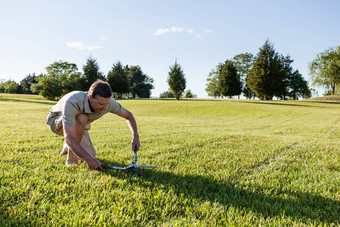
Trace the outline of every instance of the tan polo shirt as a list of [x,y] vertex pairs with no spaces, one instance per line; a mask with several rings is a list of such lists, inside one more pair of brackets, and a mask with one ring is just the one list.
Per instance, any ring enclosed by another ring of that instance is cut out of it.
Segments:
[[102,111],[98,113],[91,111],[89,103],[88,92],[75,91],[67,94],[59,100],[57,104],[53,106],[50,112],[56,113],[62,116],[62,121],[65,126],[74,127],[76,122],[75,120],[77,115],[81,113],[85,113],[88,114],[88,122],[90,123],[96,120],[104,115],[109,112],[116,114],[120,114],[123,108],[119,103],[112,98],[109,103],[107,109]]

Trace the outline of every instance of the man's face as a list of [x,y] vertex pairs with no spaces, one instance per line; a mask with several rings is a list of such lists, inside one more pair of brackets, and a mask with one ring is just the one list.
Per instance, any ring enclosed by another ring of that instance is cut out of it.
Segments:
[[94,99],[92,96],[89,96],[90,104],[91,108],[96,112],[100,112],[107,109],[107,107],[111,99],[111,97],[106,98],[98,96],[97,95]]

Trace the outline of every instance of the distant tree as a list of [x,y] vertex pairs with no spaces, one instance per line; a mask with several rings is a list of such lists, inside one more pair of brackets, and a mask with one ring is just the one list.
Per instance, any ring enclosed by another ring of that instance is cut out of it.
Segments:
[[193,94],[191,90],[186,90],[184,94],[184,97],[187,98],[197,98],[197,95]]
[[248,99],[252,99],[255,98],[255,92],[254,92],[249,88],[247,84],[246,83],[242,91],[244,96]]
[[249,73],[253,63],[254,59],[254,58],[253,54],[249,53],[246,52],[246,53],[239,54],[234,56],[232,60],[234,64],[241,79],[242,85],[242,91],[245,97],[250,98],[248,99],[255,97],[255,93],[249,89],[249,88],[245,82],[246,79]]
[[55,100],[61,98],[62,94],[62,85],[58,79],[47,75],[41,75],[38,79],[37,77],[38,83],[33,84],[31,85],[31,89],[33,93],[37,93],[50,100]]
[[9,93],[13,94],[15,93],[19,93],[20,85],[14,81],[12,80],[7,80],[9,81],[1,82],[0,85],[0,93]]
[[76,65],[77,64],[60,61],[59,62],[55,62],[50,65],[46,67],[47,74],[41,76],[37,78],[38,83],[33,85],[33,89],[31,85],[32,92],[36,92],[50,100],[55,100],[60,98],[64,95],[70,92],[75,90],[79,90],[79,84],[80,74]]
[[219,73],[221,69],[222,65],[222,63],[220,63],[217,67],[216,65],[216,69],[211,71],[208,76],[207,80],[206,89],[205,89],[208,95],[208,96],[216,98],[216,97],[220,97],[221,95],[219,92],[218,87]]
[[160,98],[175,98],[175,97],[172,91],[169,89],[169,90],[164,92],[160,94]]
[[245,79],[246,75],[247,76],[251,69],[254,58],[253,54],[247,52],[245,53],[239,54],[234,56],[232,60],[236,68],[239,75],[240,75],[241,79]]
[[20,85],[22,88],[23,93],[26,94],[32,94],[33,92],[31,90],[31,85],[39,82],[35,79],[37,78],[35,74],[36,73],[31,74],[33,75],[29,74],[22,80],[21,79]]
[[274,93],[274,95],[284,100],[286,100],[289,95],[289,89],[290,81],[293,76],[293,69],[291,65],[293,61],[289,55],[286,56],[280,55],[280,66],[279,64],[280,71],[279,75],[276,77],[274,78],[278,80],[274,82],[276,83],[276,89]]
[[242,91],[242,83],[240,77],[237,73],[237,70],[235,66],[231,60],[227,60],[222,66],[219,75],[218,87],[219,93],[223,95],[223,96],[227,96],[231,97],[236,95],[240,95]]
[[246,83],[251,90],[255,92],[256,96],[262,99],[267,100],[271,100],[274,95],[281,96],[284,94],[287,85],[285,81],[287,77],[284,68],[284,63],[283,57],[278,54],[275,50],[272,44],[267,40],[257,55],[254,60],[253,65],[246,79]]
[[18,88],[18,84],[14,81],[8,81],[10,82],[6,85],[5,89],[5,93],[12,93],[12,94],[16,93],[16,92]]
[[89,89],[93,82],[94,82],[99,79],[104,80],[105,80],[105,77],[101,71],[100,73],[100,69],[96,59],[95,59],[90,56],[87,60],[86,65],[83,66],[83,72],[84,72],[80,79],[80,90],[85,91],[86,91]]
[[18,92],[19,84],[14,81],[10,81],[10,83],[6,86],[5,91],[7,93],[15,94],[16,93],[20,93]]
[[46,66],[47,73],[47,77],[54,78],[60,83],[60,85],[62,92],[61,94],[62,96],[70,92],[75,90],[79,90],[79,81],[81,73],[79,72],[77,67],[76,64],[67,62],[59,61],[60,62],[55,62],[47,67]]
[[340,45],[336,48],[331,48],[317,55],[316,59],[309,63],[309,68],[312,81],[312,85],[317,86],[322,86],[330,90],[331,90],[331,94],[335,95],[335,90],[340,84]]
[[126,66],[125,69],[129,78],[130,82],[130,91],[132,95],[133,98],[136,98],[137,95],[140,98],[150,98],[151,94],[151,90],[154,88],[153,83],[153,79],[144,74],[141,69],[140,66],[132,66],[130,67]]
[[181,67],[177,62],[177,60],[176,60],[174,65],[170,66],[170,70],[167,82],[168,82],[170,88],[174,95],[177,100],[179,100],[186,87],[186,81],[185,76]]
[[118,98],[122,98],[123,94],[125,94],[129,93],[130,89],[130,82],[126,72],[126,70],[124,70],[123,66],[119,60],[117,63],[113,65],[111,71],[110,70],[107,76],[107,81],[110,85],[112,89],[112,91],[118,95]]
[[298,70],[295,70],[291,77],[289,79],[289,86],[288,84],[289,90],[289,95],[292,99],[297,100],[298,100],[299,97],[306,98],[312,97],[311,96],[311,92],[308,86],[308,82],[303,78],[302,74],[300,74]]
[[5,91],[5,84],[2,80],[0,83],[0,93],[4,93]]

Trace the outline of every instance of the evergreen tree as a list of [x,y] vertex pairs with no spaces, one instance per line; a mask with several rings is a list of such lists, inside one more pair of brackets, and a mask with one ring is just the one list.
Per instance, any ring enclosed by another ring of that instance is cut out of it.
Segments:
[[254,60],[253,65],[246,79],[246,83],[251,90],[255,92],[256,96],[262,99],[267,100],[271,100],[274,95],[281,96],[284,94],[287,85],[285,81],[288,75],[285,72],[285,67],[283,58],[276,52],[272,44],[267,40],[257,55]]
[[308,86],[308,82],[303,78],[302,73],[301,75],[297,69],[292,75],[289,80],[289,84],[288,86],[290,90],[289,89],[289,94],[292,99],[297,100],[298,100],[299,97],[306,98],[312,97],[311,96],[311,92]]
[[177,62],[176,60],[174,66],[170,66],[170,70],[167,82],[168,82],[170,88],[174,95],[177,100],[179,100],[186,87],[186,81],[185,76],[181,67]]
[[250,99],[255,98],[255,93],[249,88],[247,84],[246,83],[242,91],[244,95],[247,99]]
[[219,75],[218,87],[219,93],[223,95],[223,96],[227,96],[231,97],[236,95],[240,95],[242,91],[242,83],[240,79],[240,77],[237,73],[237,70],[235,66],[232,61],[228,60],[227,60],[221,68]]
[[129,93],[130,89],[130,82],[126,72],[126,70],[124,70],[123,66],[119,60],[117,63],[113,65],[111,71],[110,70],[107,76],[107,81],[110,85],[112,89],[112,91],[118,95],[118,98],[122,98],[122,95],[125,94]]
[[87,60],[86,66],[85,64],[83,67],[83,72],[84,72],[80,80],[80,90],[87,91],[88,91],[91,85],[98,79],[105,80],[105,77],[102,72],[100,72],[99,66],[95,58],[89,57]]
[[125,70],[127,72],[130,82],[130,89],[133,99],[137,96],[140,98],[150,98],[151,94],[151,90],[154,88],[153,85],[153,79],[144,74],[141,69],[140,66],[133,66],[129,67],[127,66],[126,65]]

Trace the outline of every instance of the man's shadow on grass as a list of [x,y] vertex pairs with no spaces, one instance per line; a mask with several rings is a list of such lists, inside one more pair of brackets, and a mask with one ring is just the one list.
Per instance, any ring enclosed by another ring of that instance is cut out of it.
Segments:
[[[293,219],[298,220],[304,223],[308,221],[315,222],[323,222],[329,224],[333,223],[340,224],[340,201],[327,198],[307,192],[303,192],[284,190],[276,191],[269,195],[264,194],[262,186],[248,186],[238,185],[228,182],[216,180],[205,176],[195,175],[179,175],[169,172],[165,172],[160,169],[139,169],[147,175],[135,183],[147,188],[155,188],[161,185],[163,189],[169,191],[171,190],[178,195],[184,194],[190,197],[204,201],[208,201],[212,203],[216,202],[226,207],[236,207],[241,210],[250,211],[257,213],[266,218],[282,217],[284,215]],[[116,178],[126,179],[133,181],[137,175],[130,170],[126,170],[123,172],[119,170],[105,170],[102,172]],[[101,162],[119,166],[125,165],[111,162],[107,160],[100,160]]]

